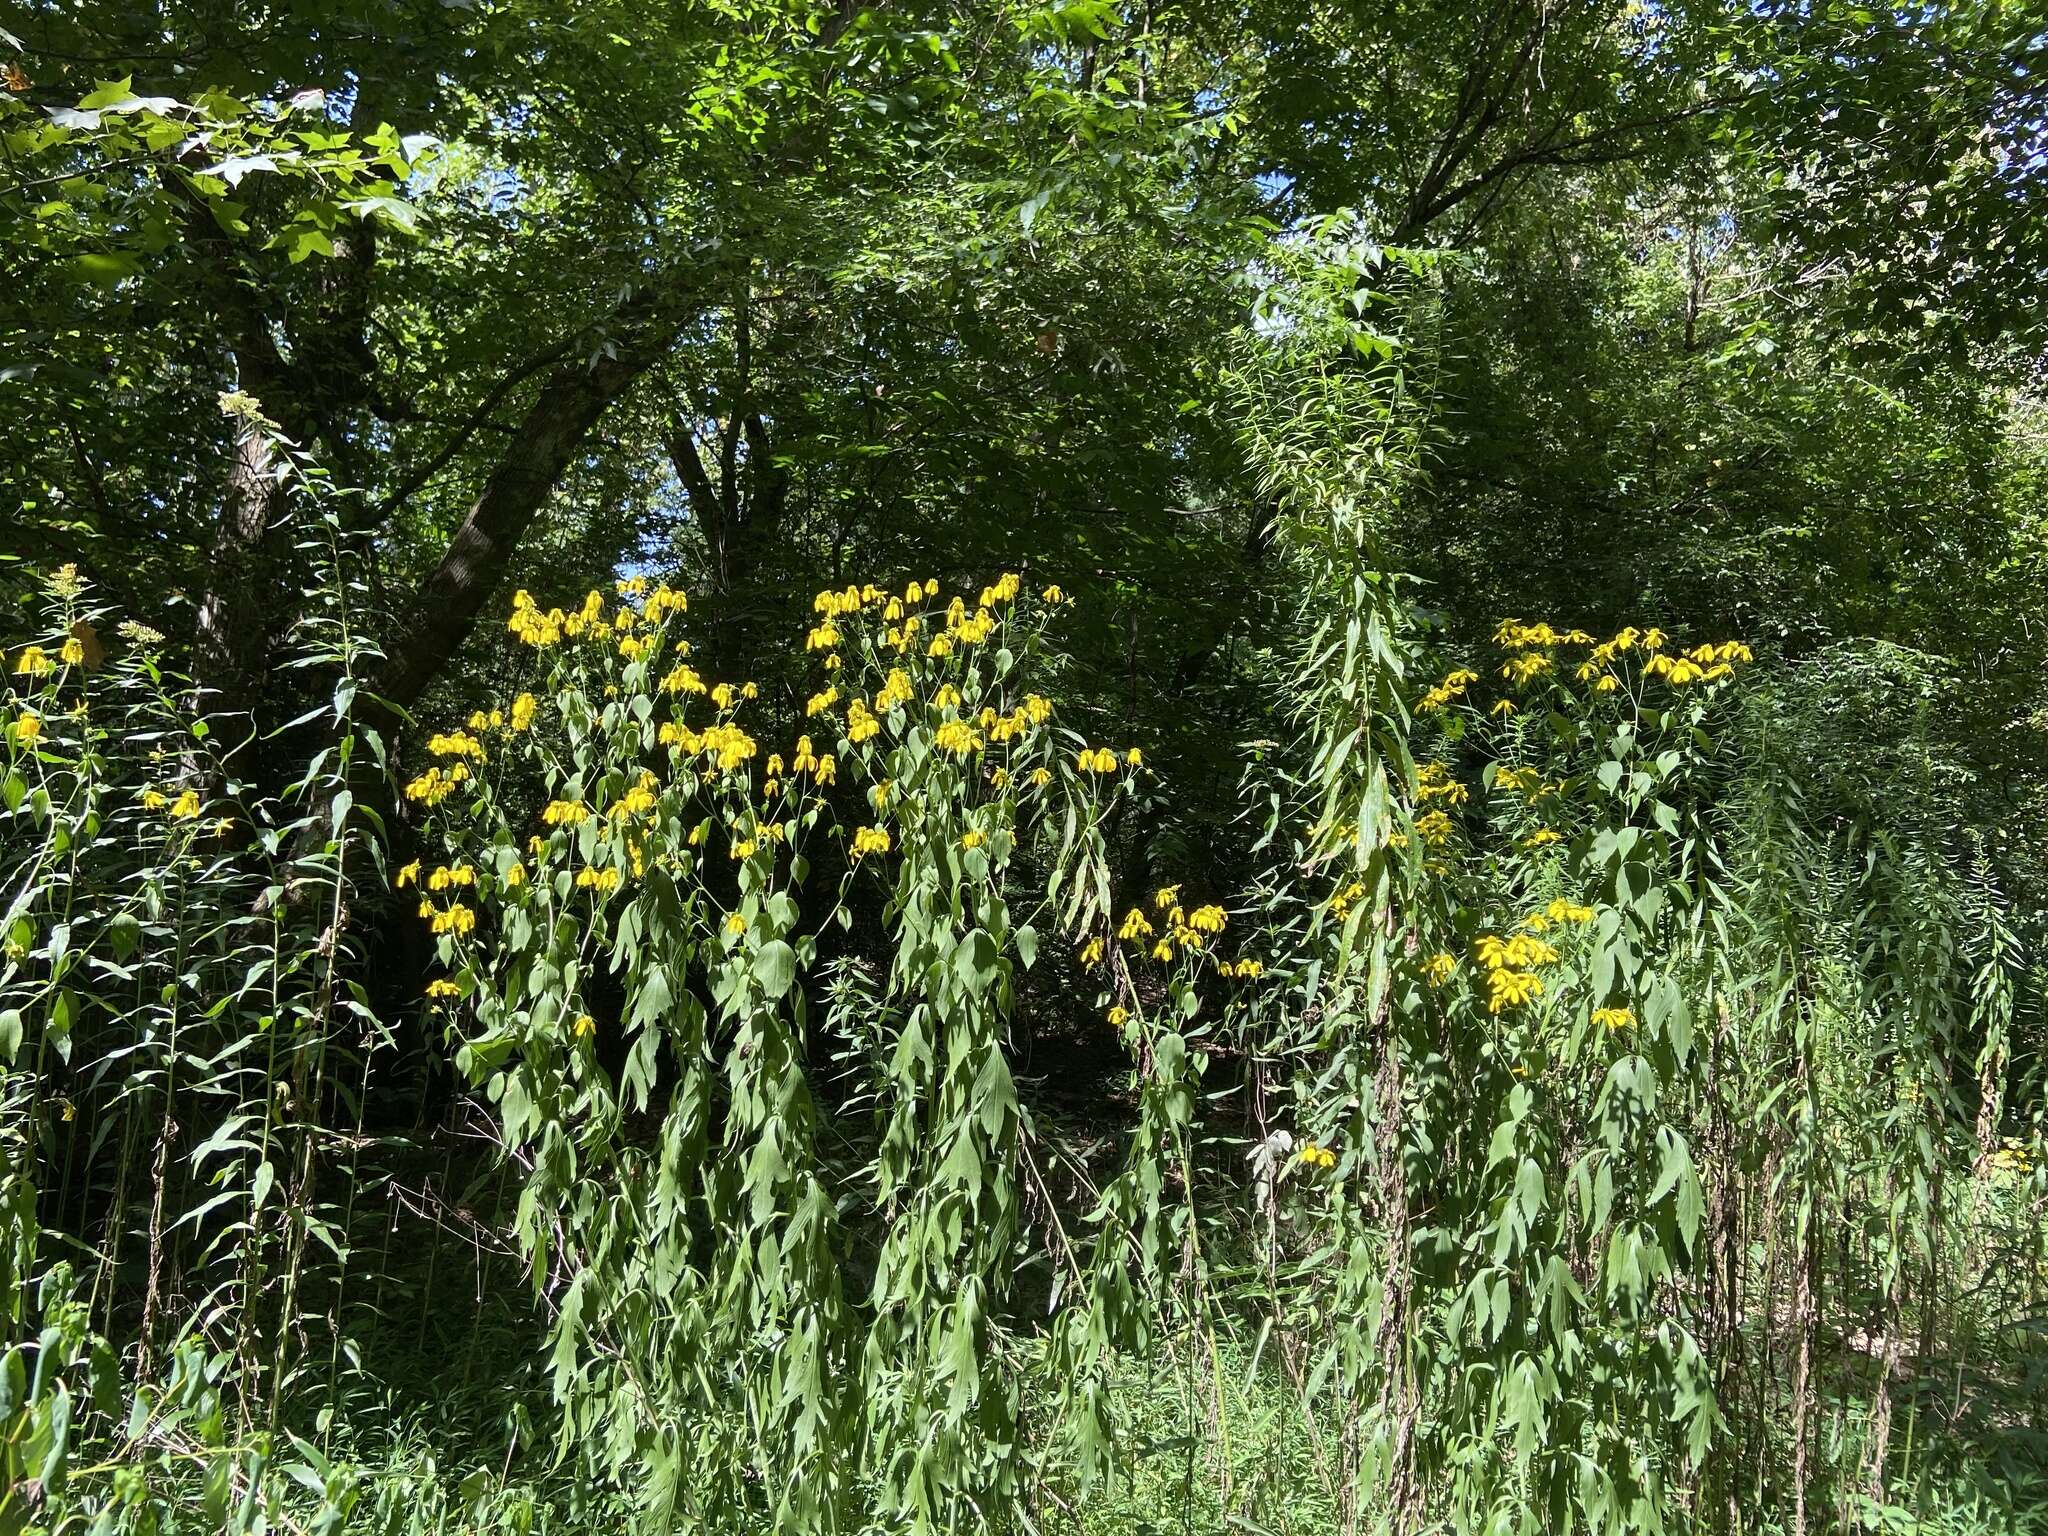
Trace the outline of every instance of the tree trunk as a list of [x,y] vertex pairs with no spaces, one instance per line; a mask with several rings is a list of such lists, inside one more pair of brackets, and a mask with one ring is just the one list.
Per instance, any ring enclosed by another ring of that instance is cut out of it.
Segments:
[[676,295],[654,290],[631,301],[613,337],[592,363],[568,362],[550,374],[436,568],[420,585],[399,618],[399,626],[373,690],[389,705],[402,709],[412,706],[468,635],[518,543],[604,411],[665,353],[681,321]]

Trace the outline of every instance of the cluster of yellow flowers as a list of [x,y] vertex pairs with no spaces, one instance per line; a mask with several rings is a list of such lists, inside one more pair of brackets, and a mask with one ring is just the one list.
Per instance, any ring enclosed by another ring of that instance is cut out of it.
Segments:
[[[523,643],[540,648],[583,636],[627,635],[643,622],[658,625],[668,614],[687,611],[686,595],[660,584],[651,590],[645,577],[635,577],[616,583],[620,597],[646,598],[641,610],[622,605],[608,622],[605,617],[603,595],[594,589],[587,593],[579,609],[568,613],[558,607],[542,611],[524,588],[515,594],[508,630]],[[630,660],[652,648],[646,641],[637,641],[628,654]]]
[[963,757],[980,750],[983,744],[979,735],[963,721],[952,719],[941,723],[934,734],[934,745],[939,749]]
[[1591,1011],[1591,1022],[1612,1031],[1628,1027],[1634,1024],[1633,1012],[1627,1008],[1603,1007]]
[[452,998],[460,995],[460,986],[452,980],[445,978],[437,978],[429,982],[425,990],[428,997],[434,999]]
[[855,697],[848,703],[846,730],[848,740],[857,745],[869,740],[880,732],[880,720],[870,712],[862,699]]
[[[1207,937],[1221,934],[1227,925],[1227,918],[1222,908],[1213,904],[1201,906],[1189,913],[1179,903],[1179,885],[1163,887],[1155,893],[1154,907],[1165,914],[1168,930],[1152,947],[1152,958],[1163,962],[1171,959],[1176,946],[1185,951],[1201,951]],[[1132,926],[1128,915],[1124,926]],[[1147,923],[1146,932],[1152,931]]]
[[1432,761],[1420,765],[1417,776],[1417,800],[1424,802],[1439,799],[1452,806],[1464,805],[1469,799],[1469,792],[1466,785],[1452,777],[1446,763]]
[[832,754],[817,755],[814,751],[810,735],[802,735],[798,739],[790,767],[795,774],[811,774],[821,788],[836,783],[837,773],[836,757]]
[[437,733],[429,738],[428,751],[436,757],[470,758],[480,762],[485,759],[486,753],[483,744],[474,736],[465,732]]
[[1414,824],[1417,833],[1432,847],[1441,846],[1449,840],[1455,828],[1447,813],[1439,809],[1431,809],[1416,817]]
[[[1106,748],[1084,748],[1078,751],[1075,764],[1079,770],[1097,775],[1113,773],[1121,766],[1116,752]],[[1143,756],[1140,748],[1129,748],[1121,760],[1121,765],[1133,769],[1142,766]]]
[[457,761],[444,771],[439,765],[432,766],[408,783],[404,792],[407,799],[430,806],[438,806],[472,776],[465,762]]
[[1475,943],[1475,954],[1486,972],[1489,1011],[1495,1014],[1532,1000],[1543,991],[1543,982],[1535,973],[1536,967],[1555,962],[1559,955],[1554,946],[1529,934],[1517,933],[1504,940],[1496,935],[1482,935]]
[[1496,788],[1519,793],[1532,800],[1539,798],[1545,791],[1544,781],[1539,771],[1530,765],[1498,769],[1493,780]]
[[915,695],[908,675],[901,667],[890,669],[883,687],[875,695],[873,707],[878,714],[887,714],[908,704]]
[[[1617,692],[1622,682],[1612,667],[1622,654],[1639,650],[1647,657],[1642,673],[1675,688],[1732,677],[1735,664],[1754,660],[1750,648],[1737,640],[1701,646],[1679,656],[1666,653],[1670,639],[1660,628],[1625,627],[1609,640],[1599,641],[1582,629],[1561,631],[1544,622],[1529,623],[1509,617],[1493,633],[1495,643],[1513,652],[1498,671],[1513,686],[1521,686],[1557,671],[1556,649],[1565,646],[1590,646],[1589,655],[1574,668],[1573,677],[1602,694]],[[1477,675],[1469,669],[1459,667],[1423,694],[1417,705],[1418,713],[1433,713],[1464,697]],[[1488,711],[1498,718],[1517,712],[1512,699],[1497,700]]]
[[852,856],[857,860],[869,854],[886,854],[893,844],[887,829],[871,826],[862,826],[855,831],[851,845]]
[[1355,881],[1332,896],[1330,906],[1331,915],[1340,921],[1347,917],[1351,907],[1365,892],[1365,886],[1361,883]]
[[169,802],[163,793],[154,789],[146,789],[140,797],[141,806],[146,811],[160,810],[169,804],[169,815],[175,819],[195,819],[202,813],[202,803],[196,790],[187,789],[180,793],[174,802]]
[[1444,680],[1427,691],[1417,705],[1418,713],[1430,713],[1439,710],[1463,696],[1471,683],[1477,681],[1478,674],[1468,669],[1459,668],[1447,675]]
[[706,755],[712,757],[721,771],[731,771],[756,755],[757,745],[754,739],[736,725],[719,724],[707,728],[701,735],[700,750]]
[[1555,898],[1545,908],[1522,919],[1521,926],[1532,932],[1541,933],[1551,926],[1569,923],[1580,924],[1591,921],[1596,914],[1593,908],[1576,903],[1564,898]]
[[1332,1150],[1313,1143],[1302,1146],[1297,1156],[1298,1161],[1309,1167],[1325,1170],[1334,1168],[1338,1160],[1336,1155]]
[[476,924],[475,911],[458,901],[445,909],[436,909],[431,899],[423,898],[418,909],[420,918],[429,920],[433,935],[466,935],[474,930]]

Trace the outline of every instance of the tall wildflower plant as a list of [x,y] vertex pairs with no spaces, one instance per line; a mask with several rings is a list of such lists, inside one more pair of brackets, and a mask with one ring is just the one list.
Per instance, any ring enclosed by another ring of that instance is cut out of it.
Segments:
[[[1034,684],[1061,595],[1004,576],[977,594],[941,595],[936,582],[820,592],[806,643],[818,676],[793,742],[757,737],[755,686],[703,678],[692,661],[682,593],[634,579],[567,612],[518,596],[509,623],[542,667],[533,687],[429,741],[434,760],[405,790],[429,814],[443,853],[397,873],[436,941],[443,972],[429,986],[458,1042],[457,1062],[493,1103],[505,1149],[527,1169],[517,1224],[535,1284],[554,1314],[552,1354],[565,1438],[592,1453],[604,1474],[636,1484],[650,1519],[728,1528],[753,1518],[787,1531],[835,1529],[858,1504],[901,1530],[975,1529],[1016,1497],[1024,1467],[1018,1366],[1007,1342],[1020,1237],[1018,1167],[1025,1124],[1007,1054],[1017,972],[1037,960],[1041,930],[1086,932],[1102,923],[1101,818],[1141,759],[1065,734]],[[869,1107],[866,1135],[826,1134],[818,1100],[814,992],[836,1034],[857,1040],[849,1101]],[[1069,875],[1058,898],[1016,912],[1013,861],[1034,842]],[[820,959],[850,923],[857,895],[880,907],[881,932],[825,975]],[[538,776],[547,797],[530,818],[499,796],[494,780],[514,760]]]
[[[1741,640],[1682,640],[1646,622],[1598,637],[1560,621],[1505,619],[1477,651],[1429,641],[1383,566],[1381,535],[1423,463],[1429,268],[1359,243],[1337,219],[1307,236],[1276,277],[1235,379],[1248,449],[1263,471],[1301,599],[1302,661],[1282,679],[1297,734],[1249,780],[1268,816],[1258,901],[1272,955],[1270,982],[1239,1022],[1246,1058],[1287,1077],[1293,1115],[1252,1150],[1270,1217],[1268,1279],[1293,1376],[1351,1526],[1400,1530],[1728,1529],[1760,1498],[1786,1511],[1793,1527],[1872,1514],[1914,1468],[1898,1420],[1934,1411],[1901,1378],[1932,1352],[1961,1177],[2031,1178],[2038,1150],[1995,1137],[2017,968],[2013,938],[1980,866],[1909,815],[1820,827],[1744,676],[1755,660]],[[1278,1192],[1291,1182],[1299,1243],[1283,1252]],[[1860,1363],[1843,1336],[1852,1325],[1876,1342]]]
[[[374,658],[340,498],[243,396],[222,403],[274,441],[304,565],[315,581],[290,668],[323,702],[284,729],[309,746],[302,768],[280,794],[261,794],[238,776],[240,740],[224,743],[153,630],[113,620],[70,566],[47,580],[40,632],[7,649],[0,764],[0,1097],[6,1308],[17,1342],[0,1362],[0,1416],[8,1457],[4,1519],[86,1517],[103,1529],[146,1528],[181,1506],[244,1520],[342,1497],[325,1457],[290,1432],[336,1379],[363,1073],[384,1037],[355,978],[349,921],[355,885],[381,861],[380,827],[353,797],[382,748],[356,721],[357,682]],[[129,1341],[118,1361],[105,1339]]]

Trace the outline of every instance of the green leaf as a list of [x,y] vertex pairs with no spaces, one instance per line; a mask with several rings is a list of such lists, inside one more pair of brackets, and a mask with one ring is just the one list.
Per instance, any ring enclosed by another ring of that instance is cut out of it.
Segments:
[[794,981],[797,968],[797,957],[790,944],[778,939],[763,945],[753,958],[752,967],[753,974],[766,996],[772,1000],[778,1000],[788,993]]

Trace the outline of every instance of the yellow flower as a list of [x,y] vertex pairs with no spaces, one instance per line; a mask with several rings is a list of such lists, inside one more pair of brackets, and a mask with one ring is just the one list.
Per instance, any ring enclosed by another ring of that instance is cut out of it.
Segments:
[[[160,792],[154,789],[148,789],[143,792],[140,802],[142,808],[146,811],[151,811],[163,808],[167,803],[166,797]],[[417,870],[417,863],[412,867]]]
[[1477,680],[1477,674],[1469,669],[1460,668],[1449,673],[1439,684],[1427,691],[1417,705],[1418,713],[1429,713],[1440,709],[1457,699],[1462,697],[1471,683]]
[[554,800],[543,811],[542,818],[545,825],[567,827],[578,825],[590,816],[590,808],[579,799],[570,801]]
[[1627,1008],[1603,1007],[1592,1011],[1591,1020],[1594,1024],[1602,1026],[1611,1031],[1631,1026],[1635,1021],[1631,1010]]
[[825,689],[809,698],[806,707],[806,715],[813,718],[831,708],[839,698],[838,690],[833,686],[829,686]]
[[434,912],[430,904],[423,904],[423,910],[431,914],[431,930],[435,935],[450,934],[467,934],[475,928],[475,913],[462,903],[456,903],[442,911]]
[[1513,701],[1503,698],[1493,705],[1489,713],[1496,717],[1504,717],[1514,714],[1517,708]]
[[961,847],[965,850],[972,850],[980,847],[984,839],[983,833],[978,829],[972,829],[961,838]]
[[1048,769],[1041,767],[1031,772],[1030,781],[1033,786],[1042,788],[1050,782],[1051,774]]
[[65,640],[60,650],[60,659],[64,664],[74,666],[83,664],[85,657],[84,645],[80,638],[73,636]]
[[962,757],[979,750],[982,746],[982,739],[972,728],[957,719],[941,723],[934,734],[934,746]]
[[1534,799],[1541,786],[1541,775],[1535,767],[1524,766],[1512,768],[1502,768],[1496,772],[1494,781],[1496,788],[1519,792]]
[[1041,594],[1043,602],[1053,605],[1060,604],[1066,600],[1063,590],[1057,584],[1047,586]]
[[186,789],[171,806],[170,814],[174,819],[195,819],[201,814],[201,802],[196,790]]
[[856,830],[852,842],[852,856],[857,860],[871,853],[879,854],[888,852],[893,844],[887,829],[864,825]]
[[1561,841],[1561,834],[1550,828],[1541,828],[1532,832],[1522,840],[1521,846],[1526,850]]
[[734,724],[714,725],[704,732],[701,739],[702,750],[713,757],[720,771],[731,772],[756,755],[757,747],[755,740]]
[[1481,935],[1475,944],[1475,950],[1482,964],[1490,971],[1531,967],[1555,962],[1559,951],[1545,941],[1527,934],[1516,934],[1505,940],[1493,935]]
[[747,919],[740,912],[736,911],[727,915],[724,924],[724,928],[727,933],[733,935],[740,935],[746,932],[748,925]]
[[1119,939],[1129,941],[1150,937],[1155,931],[1141,909],[1132,907],[1126,915],[1118,931]]
[[720,683],[711,690],[711,702],[720,710],[732,709],[736,696],[734,689],[727,683]]
[[1532,973],[1505,969],[1498,969],[1488,972],[1489,1011],[1498,1014],[1508,1007],[1515,1006],[1532,1000],[1543,991],[1542,980]]
[[54,669],[42,647],[32,645],[24,648],[18,657],[13,670],[16,675],[34,677],[42,676]]
[[576,886],[594,890],[600,895],[608,894],[619,886],[621,878],[620,871],[615,868],[599,868],[587,866],[578,872],[575,881]]
[[464,731],[431,736],[428,745],[429,752],[438,757],[464,757],[482,760],[485,756],[485,750],[481,742]]
[[1172,957],[1172,945],[1170,939],[1162,938],[1153,946],[1152,955],[1154,959],[1162,962],[1169,961]]
[[428,877],[427,885],[429,889],[438,891],[456,887],[469,887],[475,884],[475,870],[466,864],[452,867],[437,867]]
[[1136,768],[1142,766],[1143,759],[1140,748],[1131,747],[1125,755],[1125,763],[1127,767]]
[[1432,845],[1439,845],[1445,842],[1452,836],[1454,829],[1453,824],[1447,814],[1441,810],[1430,810],[1417,817],[1414,824],[1416,832]]
[[706,692],[706,686],[697,672],[691,666],[679,664],[664,677],[662,684],[663,691],[672,694],[702,694]]
[[1337,1159],[1333,1151],[1312,1143],[1303,1146],[1297,1155],[1298,1161],[1307,1166],[1326,1170],[1335,1166]]
[[1574,903],[1564,898],[1558,898],[1551,901],[1545,911],[1550,921],[1557,923],[1582,923],[1590,921],[1595,915],[1594,908]]
[[1262,962],[1254,958],[1240,958],[1234,968],[1234,974],[1241,979],[1255,979],[1261,976],[1263,972]]
[[1455,957],[1449,953],[1440,951],[1430,956],[1421,967],[1424,979],[1434,986],[1441,986],[1448,982],[1455,971],[1457,964]]
[[594,1036],[596,1029],[596,1022],[589,1014],[579,1014],[574,1021],[572,1028],[574,1036],[579,1039],[586,1039]]
[[12,729],[13,738],[18,744],[26,746],[34,743],[42,736],[42,718],[32,711],[24,709],[14,723]]
[[1079,959],[1084,966],[1091,968],[1101,964],[1105,951],[1104,939],[1098,936],[1088,940],[1079,950]]
[[394,880],[394,888],[402,889],[418,880],[422,867],[422,860],[415,859],[398,870]]
[[1113,1027],[1121,1027],[1130,1017],[1129,1011],[1121,1006],[1114,1006],[1108,1010],[1106,1017],[1108,1023]]
[[452,998],[460,995],[460,986],[448,978],[437,978],[429,982],[425,990],[428,998]]
[[1221,933],[1225,928],[1227,921],[1226,915],[1220,906],[1211,904],[1198,908],[1187,918],[1187,926],[1198,932],[1212,934]]
[[507,869],[502,878],[502,884],[507,889],[515,889],[527,883],[527,874],[523,863],[515,860]]
[[857,745],[873,738],[881,730],[878,718],[869,711],[866,705],[861,699],[856,698],[849,702],[846,732],[849,741]]

